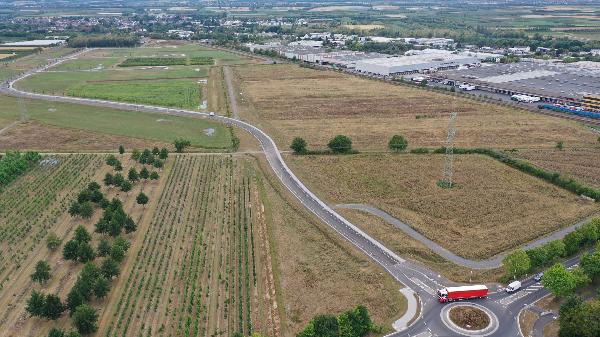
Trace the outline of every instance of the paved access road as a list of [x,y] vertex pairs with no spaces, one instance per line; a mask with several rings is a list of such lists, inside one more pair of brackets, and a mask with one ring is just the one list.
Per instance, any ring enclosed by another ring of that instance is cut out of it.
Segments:
[[[83,50],[63,58],[54,60],[44,67],[29,71],[9,80],[2,85],[0,92],[12,96],[56,102],[62,102],[127,110],[132,110],[171,115],[205,118],[244,129],[258,140],[272,169],[285,187],[309,210],[344,238],[366,254],[397,280],[407,287],[403,292],[406,296],[417,296],[408,303],[420,303],[420,316],[414,319],[403,317],[395,324],[395,328],[400,331],[389,336],[460,336],[447,325],[441,314],[444,305],[437,303],[436,290],[454,284],[420,265],[404,260],[379,242],[365,233],[336,212],[322,201],[305,186],[286,165],[274,141],[264,132],[251,124],[237,119],[188,110],[74,97],[55,96],[26,92],[15,88],[13,84],[22,79],[61,63],[68,59],[75,58],[87,50]],[[477,301],[477,304],[485,307],[497,317],[498,328],[485,335],[513,337],[521,335],[518,326],[518,313],[524,306],[534,302],[548,293],[545,289],[533,286],[532,281],[525,281],[523,285],[524,290],[515,294],[508,295],[501,291],[493,293],[486,299]],[[412,322],[411,327],[405,326]]]

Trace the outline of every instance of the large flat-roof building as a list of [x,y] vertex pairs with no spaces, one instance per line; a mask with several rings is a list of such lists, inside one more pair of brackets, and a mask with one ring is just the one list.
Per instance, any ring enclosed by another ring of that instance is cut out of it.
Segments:
[[11,42],[2,44],[2,46],[13,47],[47,47],[61,45],[65,44],[66,42],[65,40],[53,39],[49,39],[47,40],[33,40],[29,41]]
[[405,56],[380,58],[361,60],[356,62],[356,70],[365,73],[386,76],[390,76],[414,73],[452,69],[467,65],[478,65],[480,62],[478,58],[463,54],[441,53],[428,53],[428,54]]

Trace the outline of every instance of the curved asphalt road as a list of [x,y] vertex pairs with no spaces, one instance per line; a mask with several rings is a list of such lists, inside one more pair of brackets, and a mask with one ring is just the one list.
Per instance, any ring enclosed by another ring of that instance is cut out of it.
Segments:
[[[366,254],[396,279],[410,289],[408,293],[413,292],[421,304],[420,316],[413,321],[409,328],[402,325],[409,322],[405,318],[398,328],[403,331],[393,333],[387,336],[457,336],[441,320],[440,313],[443,306],[437,302],[436,289],[453,284],[423,266],[404,260],[364,232],[333,210],[316,196],[296,177],[283,160],[275,143],[266,133],[252,125],[243,121],[222,116],[211,116],[207,113],[187,110],[73,97],[56,96],[26,92],[14,88],[14,83],[35,73],[44,71],[69,59],[75,58],[86,50],[81,51],[52,61],[46,66],[26,72],[2,84],[0,92],[12,96],[56,102],[74,103],[83,105],[107,107],[116,109],[142,111],[146,112],[211,119],[229,125],[234,125],[245,130],[254,136],[259,142],[272,169],[287,189],[308,209],[348,241]],[[499,320],[500,328],[489,336],[513,337],[521,335],[518,325],[518,313],[524,306],[534,302],[546,295],[547,291],[526,280],[523,284],[523,290],[509,296],[501,291],[491,293],[487,299],[476,302],[493,311]],[[574,264],[577,260],[566,262]]]
[[[412,227],[384,211],[369,205],[363,204],[339,204],[334,208],[360,210],[379,217],[390,224],[401,230],[413,238],[421,242],[437,254],[454,263],[460,265],[473,269],[490,269],[499,267],[502,263],[502,259],[508,254],[507,252],[499,254],[486,260],[472,260],[461,257],[444,248],[415,230]],[[520,247],[526,250],[537,247],[554,240],[560,239],[574,231],[581,226],[589,222],[594,216],[579,221],[572,225],[530,242],[523,245]]]

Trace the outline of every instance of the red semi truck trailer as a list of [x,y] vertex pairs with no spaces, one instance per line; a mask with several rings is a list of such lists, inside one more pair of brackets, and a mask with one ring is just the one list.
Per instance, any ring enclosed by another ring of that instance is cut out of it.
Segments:
[[458,300],[462,300],[478,298],[483,298],[487,296],[488,292],[488,288],[484,285],[469,285],[471,286],[450,287],[444,288],[437,291],[438,299],[440,303],[450,302]]

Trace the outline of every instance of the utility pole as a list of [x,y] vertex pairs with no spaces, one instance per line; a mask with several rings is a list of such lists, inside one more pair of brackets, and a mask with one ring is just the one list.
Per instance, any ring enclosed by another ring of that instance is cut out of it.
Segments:
[[452,179],[453,177],[453,163],[454,155],[453,151],[454,145],[454,141],[456,134],[456,122],[457,112],[451,112],[450,117],[448,124],[448,131],[446,143],[445,148],[445,163],[444,167],[443,178],[440,183],[440,187],[445,188],[453,188],[453,183]]

